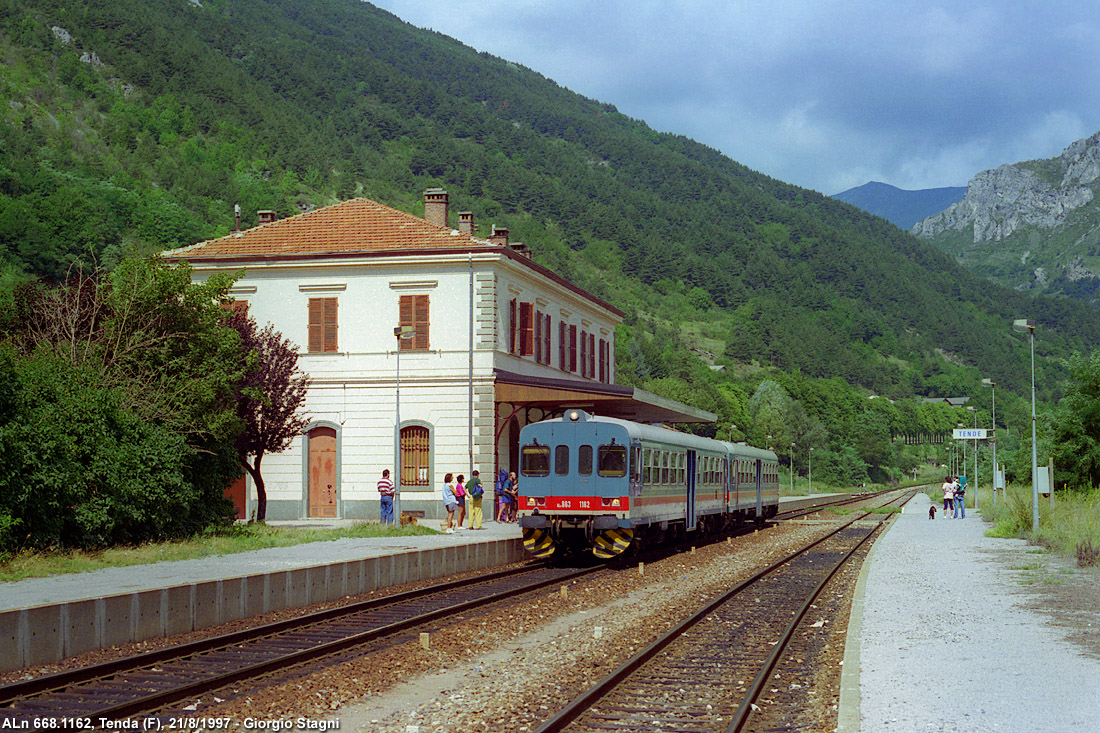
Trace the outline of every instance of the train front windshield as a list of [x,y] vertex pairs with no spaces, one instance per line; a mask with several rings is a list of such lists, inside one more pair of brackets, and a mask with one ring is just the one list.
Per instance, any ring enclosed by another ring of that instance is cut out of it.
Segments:
[[548,447],[539,445],[527,445],[522,447],[521,468],[521,474],[526,477],[544,477],[549,475],[550,471],[550,451]]
[[599,446],[598,451],[599,476],[620,478],[626,475],[627,469],[627,451],[625,446],[612,444]]

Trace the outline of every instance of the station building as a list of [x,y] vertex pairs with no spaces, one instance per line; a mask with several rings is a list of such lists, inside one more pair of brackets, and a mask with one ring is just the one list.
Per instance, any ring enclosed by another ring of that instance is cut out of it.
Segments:
[[[259,226],[164,253],[166,260],[190,262],[193,280],[203,281],[217,271],[244,271],[231,290],[235,307],[246,309],[262,328],[269,323],[300,348],[299,367],[311,377],[305,410],[311,424],[288,450],[262,459],[270,519],[379,517],[377,483],[383,469],[400,469],[400,510],[431,518],[442,515],[441,485],[445,473],[468,475],[477,468],[489,491],[497,471],[517,468],[520,427],[578,406],[595,413],[650,423],[712,422],[716,415],[615,382],[615,329],[625,314],[535,262],[523,245],[509,241],[509,231],[494,227],[488,238],[478,238],[471,212],[459,212],[456,229],[449,226],[449,194],[438,188],[424,192],[424,219],[361,197],[284,219],[262,211]],[[243,479],[235,489],[239,516],[252,516],[257,500],[250,479]]]

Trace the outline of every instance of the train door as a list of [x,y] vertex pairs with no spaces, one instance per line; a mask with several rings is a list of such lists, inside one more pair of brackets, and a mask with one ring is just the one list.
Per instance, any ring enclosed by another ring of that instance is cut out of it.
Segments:
[[696,452],[692,450],[687,450],[686,481],[686,527],[688,531],[694,530],[696,526]]
[[755,463],[754,475],[755,473],[755,482],[754,480],[756,499],[756,516],[758,522],[763,519],[763,504],[762,500],[764,475],[763,474],[764,467],[761,460],[757,460]]

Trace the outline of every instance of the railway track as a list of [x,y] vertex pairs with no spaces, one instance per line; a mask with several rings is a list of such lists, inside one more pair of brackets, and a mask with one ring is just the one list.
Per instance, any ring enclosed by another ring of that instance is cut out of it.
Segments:
[[[774,668],[804,616],[828,582],[886,520],[866,512],[765,569],[689,617],[578,698],[538,729],[537,733],[676,730],[681,731],[742,731]],[[886,504],[904,502],[910,492]]]
[[404,641],[411,629],[462,612],[534,590],[605,570],[600,566],[580,569],[533,565],[367,601],[199,641],[0,687],[0,726],[20,728],[58,727],[71,721],[71,727],[98,727],[101,721],[119,721],[137,716],[153,717],[166,706],[214,690],[369,644],[392,644]]

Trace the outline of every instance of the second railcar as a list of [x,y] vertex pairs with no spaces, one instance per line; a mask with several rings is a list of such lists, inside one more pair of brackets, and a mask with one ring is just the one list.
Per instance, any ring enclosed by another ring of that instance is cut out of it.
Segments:
[[697,530],[716,531],[745,520],[773,517],[778,505],[778,465],[774,453],[741,444],[734,444],[613,418],[593,416],[579,409],[567,411],[563,417],[524,426],[520,436],[519,520],[527,550],[541,558],[559,551],[591,551],[600,558],[612,558],[633,546]]

